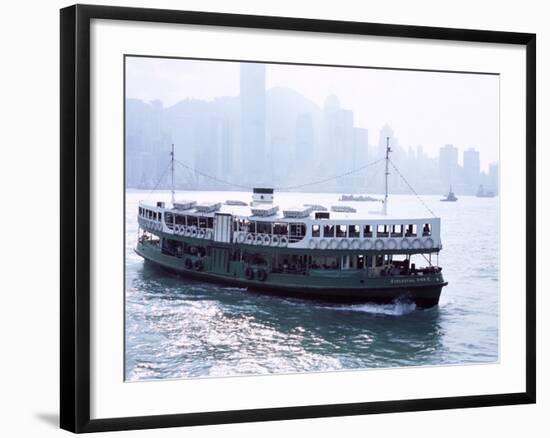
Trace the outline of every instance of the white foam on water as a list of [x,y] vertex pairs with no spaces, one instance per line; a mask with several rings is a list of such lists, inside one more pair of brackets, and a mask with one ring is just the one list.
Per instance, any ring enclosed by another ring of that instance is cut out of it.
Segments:
[[376,314],[392,316],[400,316],[412,313],[417,309],[416,304],[411,302],[402,302],[398,301],[390,304],[360,304],[330,307],[336,310],[341,310],[363,312],[371,314]]

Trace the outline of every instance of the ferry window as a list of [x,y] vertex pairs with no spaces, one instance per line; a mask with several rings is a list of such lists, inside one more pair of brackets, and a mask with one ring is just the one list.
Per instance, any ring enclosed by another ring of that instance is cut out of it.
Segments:
[[142,214],[142,209],[140,206],[138,210],[140,212],[138,213],[140,217]]
[[199,228],[206,228],[207,220],[207,218],[205,217],[200,217],[198,218]]
[[334,237],[334,225],[325,225],[323,228],[323,237]]
[[410,224],[407,226],[406,233],[406,237],[416,237],[417,233],[417,228],[416,224]]
[[402,225],[392,225],[391,234],[392,237],[402,237],[403,233],[403,229]]
[[357,225],[350,225],[349,228],[349,237],[352,238],[356,238],[360,236],[360,227]]
[[312,237],[320,237],[320,225],[313,225],[312,228]]
[[187,225],[190,226],[198,226],[198,218],[195,216],[187,216]]
[[251,233],[256,233],[256,222],[252,221],[250,223],[249,221],[248,231]]
[[165,219],[166,223],[173,223],[174,219],[174,215],[172,213],[166,212],[165,215]]
[[364,225],[364,230],[363,228],[364,233],[364,237],[372,237],[373,233],[372,232],[372,226],[370,225]]
[[337,225],[336,228],[336,237],[347,237],[347,225]]
[[185,225],[185,216],[180,215],[176,215],[176,224],[181,225]]
[[208,228],[212,229],[213,227],[213,219],[212,217],[208,217],[207,220],[207,228]]
[[423,225],[423,236],[431,236],[431,225],[427,223]]
[[386,225],[378,225],[377,228],[377,237],[388,237],[388,226]]
[[271,234],[271,223],[269,222],[257,222],[257,231],[258,233],[267,234]]
[[297,223],[293,223],[291,224],[290,225],[290,235],[294,237],[301,237],[305,235],[305,225],[303,224]]
[[157,220],[157,213],[155,212],[153,212],[153,220]]
[[161,221],[162,221],[162,212],[158,212],[158,220]]
[[284,223],[275,223],[273,227],[273,233],[279,235],[288,235],[288,225]]

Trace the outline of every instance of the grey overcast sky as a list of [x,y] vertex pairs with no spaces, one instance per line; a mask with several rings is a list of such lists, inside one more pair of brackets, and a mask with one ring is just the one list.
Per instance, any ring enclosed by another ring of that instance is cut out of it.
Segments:
[[[490,75],[387,70],[372,69],[268,64],[266,70],[266,89],[278,86],[292,88],[322,107],[326,97],[333,93],[339,98],[341,108],[353,110],[355,126],[369,129],[370,144],[377,145],[380,128],[387,123],[393,128],[401,146],[415,146],[421,144],[428,155],[436,157],[442,145],[451,143],[460,149],[459,162],[462,162],[462,151],[472,147],[479,150],[482,170],[486,170],[489,163],[498,161],[499,99],[499,76]],[[161,100],[166,107],[188,98],[211,100],[219,96],[237,96],[239,92],[239,66],[238,62],[128,57],[126,61],[126,96],[146,101]]]

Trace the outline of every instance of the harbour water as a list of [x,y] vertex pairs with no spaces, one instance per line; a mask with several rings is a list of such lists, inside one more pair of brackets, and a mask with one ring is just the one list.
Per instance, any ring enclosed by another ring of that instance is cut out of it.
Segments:
[[[416,309],[413,304],[403,303],[390,304],[332,305],[267,296],[240,289],[189,280],[171,274],[145,261],[134,253],[137,236],[137,208],[139,200],[169,200],[168,192],[129,191],[126,195],[126,322],[125,378],[130,381],[154,379],[234,376],[255,374],[313,372],[382,367],[430,366],[438,365],[498,362],[499,346],[498,198],[481,198],[461,196],[457,203],[439,202],[440,196],[422,196],[423,201],[441,218],[443,249],[438,259],[449,284],[443,290],[439,306],[428,309]],[[391,195],[389,212],[406,217],[418,214],[431,217],[415,196]],[[338,194],[276,193],[278,203],[313,203],[328,206],[337,204]],[[250,200],[250,192],[186,192],[178,198],[218,201],[233,199]],[[354,206],[359,212],[380,209],[380,203],[347,201],[339,204]]]

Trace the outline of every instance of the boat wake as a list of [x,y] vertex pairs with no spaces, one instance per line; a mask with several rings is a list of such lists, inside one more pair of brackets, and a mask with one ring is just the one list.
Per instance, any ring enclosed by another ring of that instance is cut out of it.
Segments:
[[360,312],[382,315],[395,316],[403,316],[414,312],[417,308],[416,304],[412,302],[405,302],[397,301],[390,304],[359,304],[330,307],[335,310],[340,310]]

